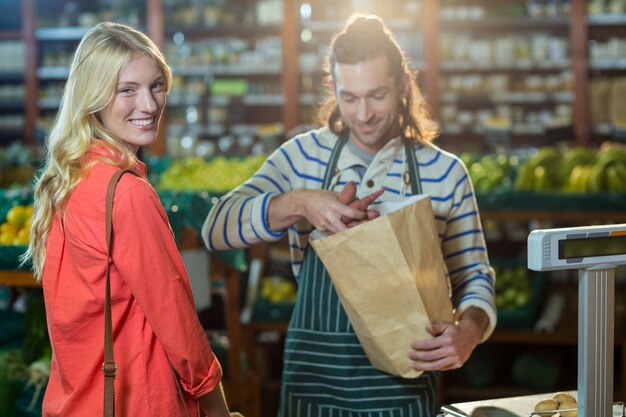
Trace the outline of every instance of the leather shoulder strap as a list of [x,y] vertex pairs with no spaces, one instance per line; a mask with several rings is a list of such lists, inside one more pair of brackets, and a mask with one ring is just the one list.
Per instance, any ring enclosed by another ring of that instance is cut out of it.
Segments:
[[113,199],[116,187],[122,175],[128,172],[136,174],[132,169],[124,169],[116,172],[112,177],[107,188],[105,213],[106,231],[107,260],[106,271],[106,289],[105,300],[104,323],[104,361],[102,366],[102,370],[104,377],[104,417],[113,417],[115,414],[115,404],[114,381],[117,371],[117,366],[114,360],[114,354],[112,334],[112,324],[110,294],[110,258],[112,227],[112,217]]

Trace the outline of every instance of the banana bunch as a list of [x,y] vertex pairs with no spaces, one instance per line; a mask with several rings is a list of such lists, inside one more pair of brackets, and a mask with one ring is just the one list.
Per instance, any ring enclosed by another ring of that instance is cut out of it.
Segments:
[[[578,163],[572,163],[570,166],[569,174],[563,184],[563,190],[568,192],[581,193],[587,193],[610,192],[621,193],[626,192],[626,148],[622,145],[608,141],[603,143],[598,151],[590,159],[588,155],[578,157]],[[567,175],[567,169],[563,167],[563,174]],[[585,153],[585,151],[578,151],[580,154]]]
[[557,189],[559,185],[558,168],[562,156],[561,151],[555,147],[548,146],[541,148],[524,162],[520,166],[514,184],[515,189],[521,191],[547,191]]
[[514,185],[516,190],[525,191],[559,191],[571,193],[603,193],[607,192],[620,193],[626,193],[626,147],[620,143],[605,141],[597,151],[586,147],[575,147],[562,152],[555,147],[542,147],[522,164],[520,165]]

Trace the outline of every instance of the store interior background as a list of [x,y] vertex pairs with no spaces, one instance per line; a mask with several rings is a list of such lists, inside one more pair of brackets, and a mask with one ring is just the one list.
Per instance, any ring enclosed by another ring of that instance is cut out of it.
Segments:
[[[440,402],[447,403],[571,389],[576,388],[577,334],[577,278],[575,273],[537,273],[526,270],[526,239],[531,229],[626,222],[626,159],[622,144],[626,136],[626,0],[384,0],[73,0],[0,0],[0,222],[12,206],[30,203],[30,187],[49,127],[56,114],[73,51],[90,26],[105,19],[125,23],[146,32],[164,52],[174,76],[159,141],[142,153],[166,210],[190,273],[201,319],[226,369],[225,388],[232,405],[250,417],[275,415],[280,384],[282,343],[295,295],[286,242],[208,256],[197,235],[213,200],[245,180],[281,142],[314,125],[317,106],[327,94],[322,66],[331,36],[352,12],[376,13],[383,18],[407,54],[433,115],[443,130],[435,144],[463,156],[474,182],[490,256],[498,273],[499,325],[491,340],[479,347],[463,369],[442,374]],[[35,356],[42,328],[24,328],[41,300],[28,272],[15,266],[14,257],[24,247],[4,241],[0,248],[0,358],[14,354],[16,347]],[[618,268],[615,302],[615,400],[626,400],[625,273]],[[9,395],[10,375],[23,375],[0,362],[0,411],[17,397],[35,397],[35,384]],[[548,319],[543,331],[534,330],[540,318]],[[559,314],[543,317],[546,305]],[[582,147],[578,157],[568,151]]]

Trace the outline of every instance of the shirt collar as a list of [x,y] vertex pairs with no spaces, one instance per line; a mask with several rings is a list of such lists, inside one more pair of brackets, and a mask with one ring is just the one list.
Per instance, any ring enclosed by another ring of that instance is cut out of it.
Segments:
[[[385,160],[395,158],[403,150],[403,142],[400,136],[398,136],[388,141],[376,154],[373,161],[382,159]],[[351,150],[349,146],[344,146],[341,152],[340,158],[337,162],[337,169],[341,171],[348,169],[356,165],[365,166],[362,159]]]
[[[115,154],[117,151],[113,148],[102,143],[94,142],[87,153],[85,159],[87,163],[103,158],[115,159]],[[129,167],[143,177],[147,177],[147,169],[145,163],[136,158],[136,162],[133,166]]]

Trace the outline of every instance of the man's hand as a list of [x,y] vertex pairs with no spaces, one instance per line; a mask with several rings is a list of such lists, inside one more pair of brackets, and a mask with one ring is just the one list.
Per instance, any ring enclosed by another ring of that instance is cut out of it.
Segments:
[[317,229],[324,232],[333,233],[341,232],[361,222],[378,216],[378,212],[372,211],[367,211],[367,206],[377,198],[384,190],[371,194],[361,199],[356,199],[356,187],[352,182],[346,185],[348,190],[339,194],[333,191],[325,190],[294,190],[273,198],[270,203],[268,210],[268,222],[271,230],[276,231],[285,229],[304,218]]
[[[368,206],[384,193],[385,189],[384,188],[368,195],[361,199],[357,199],[356,194],[357,190],[355,182],[351,182],[347,183],[337,197],[339,202],[359,210],[366,211],[367,215],[366,219],[369,220],[379,217],[379,212],[374,210],[367,210]],[[364,219],[358,219],[350,218],[346,216],[342,216],[341,221],[349,227],[355,226],[366,220]]]
[[413,350],[409,352],[408,357],[413,361],[412,368],[419,371],[433,371],[438,370],[442,371],[460,368],[469,358],[474,349],[482,339],[483,333],[488,323],[488,319],[485,313],[480,309],[471,306],[463,315],[460,321],[456,323],[446,322],[437,322],[427,325],[426,330],[435,338],[419,341],[415,341],[410,345]]

